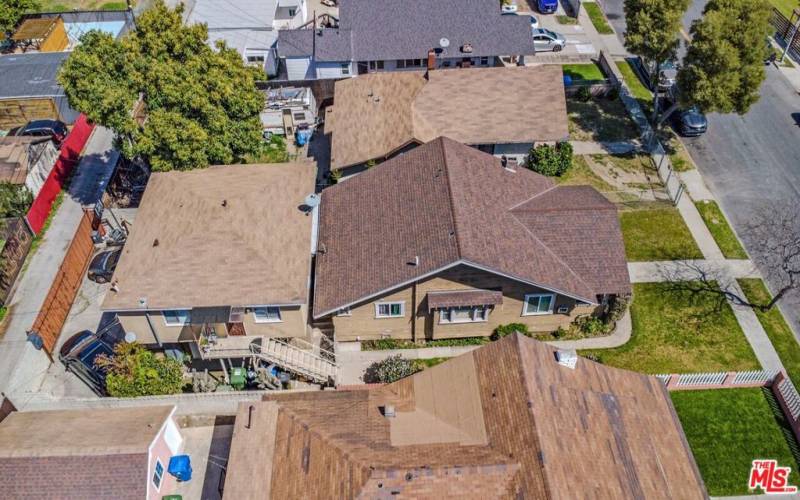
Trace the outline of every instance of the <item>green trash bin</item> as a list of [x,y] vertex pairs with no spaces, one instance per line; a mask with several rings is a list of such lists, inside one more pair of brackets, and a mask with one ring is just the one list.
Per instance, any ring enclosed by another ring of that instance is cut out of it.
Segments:
[[230,385],[236,390],[244,390],[246,383],[246,377],[244,368],[239,367],[235,367],[230,369]]
[[160,498],[163,500],[182,500],[182,495],[173,494],[171,495],[165,495]]

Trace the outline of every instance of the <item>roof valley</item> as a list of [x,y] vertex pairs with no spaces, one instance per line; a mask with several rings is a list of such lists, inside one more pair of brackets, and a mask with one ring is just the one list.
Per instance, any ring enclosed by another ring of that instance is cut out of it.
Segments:
[[453,226],[453,238],[455,239],[456,251],[459,259],[464,259],[459,233],[456,212],[456,207],[453,196],[453,191],[449,168],[449,164],[447,158],[447,147],[443,138],[439,138],[438,140],[440,144],[442,157],[443,170],[445,178],[448,197],[449,210]]

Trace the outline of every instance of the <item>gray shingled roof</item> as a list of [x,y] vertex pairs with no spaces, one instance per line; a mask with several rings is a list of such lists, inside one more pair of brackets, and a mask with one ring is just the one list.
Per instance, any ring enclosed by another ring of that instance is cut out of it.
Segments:
[[69,55],[69,52],[55,52],[51,53],[33,53],[8,55],[0,56],[0,99],[4,99],[24,97],[45,97],[60,96],[65,93],[56,80],[58,70]]
[[[312,30],[282,30],[279,34],[278,49],[280,57],[294,57],[311,56],[313,51],[317,61],[381,60],[424,58],[430,49],[440,48],[440,39],[445,38],[450,42],[441,57],[516,55],[534,54],[534,50],[528,16],[502,15],[497,0],[340,0],[340,29],[325,29],[314,45]],[[460,49],[466,44],[472,45],[472,52],[466,54]]]

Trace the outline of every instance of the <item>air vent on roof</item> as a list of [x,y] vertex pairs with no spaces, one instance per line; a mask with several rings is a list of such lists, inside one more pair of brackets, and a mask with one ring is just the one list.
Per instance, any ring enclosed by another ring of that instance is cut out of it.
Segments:
[[467,43],[468,44],[464,44],[461,48],[461,51],[465,53],[471,53],[473,52],[473,48],[471,44]]
[[304,202],[305,205],[310,208],[313,208],[319,205],[321,200],[319,194],[313,193],[305,197]]
[[396,415],[396,411],[394,406],[392,405],[387,405],[383,407],[383,413],[384,417],[389,418],[394,418]]
[[556,351],[555,355],[557,362],[561,365],[569,368],[574,369],[577,363],[577,353],[574,349],[572,350],[566,350],[560,349]]
[[450,44],[450,40],[444,37],[442,38],[440,38],[439,43],[440,47],[445,48],[447,48]]

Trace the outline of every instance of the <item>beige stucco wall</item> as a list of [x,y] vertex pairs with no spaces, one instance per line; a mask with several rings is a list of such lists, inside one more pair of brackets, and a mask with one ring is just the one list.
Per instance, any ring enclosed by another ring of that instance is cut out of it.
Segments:
[[[350,316],[334,316],[333,320],[337,341],[366,340],[387,337],[412,340],[414,331],[418,340],[490,335],[497,326],[515,322],[527,324],[531,331],[546,332],[554,331],[560,326],[566,326],[579,316],[594,313],[596,306],[576,304],[576,300],[557,294],[553,314],[529,316],[523,316],[524,295],[548,291],[466,266],[459,266],[417,283],[352,308]],[[487,322],[471,323],[439,324],[438,312],[428,313],[426,294],[430,291],[461,290],[470,288],[503,290],[503,303],[491,309]],[[375,303],[405,301],[405,316],[401,318],[375,318]],[[565,305],[570,309],[566,314],[557,314],[558,307]]]

